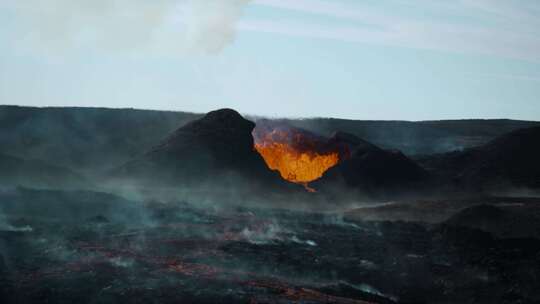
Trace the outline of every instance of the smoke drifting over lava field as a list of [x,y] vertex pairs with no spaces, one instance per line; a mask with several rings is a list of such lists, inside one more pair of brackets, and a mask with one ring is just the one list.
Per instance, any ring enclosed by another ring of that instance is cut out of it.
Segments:
[[[539,303],[540,249],[540,170],[538,166],[540,127],[537,122],[509,121],[373,122],[314,119],[310,120],[249,119],[229,108],[201,114],[131,110],[1,107],[0,119],[0,303],[477,303]],[[431,147],[432,143],[452,143]]]

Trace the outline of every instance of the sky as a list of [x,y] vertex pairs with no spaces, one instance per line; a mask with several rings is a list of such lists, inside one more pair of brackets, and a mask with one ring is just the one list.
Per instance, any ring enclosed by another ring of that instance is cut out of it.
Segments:
[[0,0],[0,104],[132,108],[200,112],[226,107],[233,108],[245,114],[275,117],[333,117],[354,119],[421,120],[477,118],[501,118],[540,120],[540,1],[533,0],[41,0]]

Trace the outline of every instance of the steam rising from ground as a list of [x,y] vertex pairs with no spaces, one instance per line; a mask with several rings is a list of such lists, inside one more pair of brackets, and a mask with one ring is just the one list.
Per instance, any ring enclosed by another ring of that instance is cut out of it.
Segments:
[[29,225],[17,226],[10,224],[0,209],[0,231],[17,232],[32,232],[33,228]]
[[15,41],[28,44],[39,49],[45,47],[55,50],[73,48],[105,50],[110,49],[141,49],[159,51],[189,51],[209,53],[215,53],[220,51],[234,40],[236,22],[241,16],[243,9],[251,0],[75,0],[35,0],[31,1],[7,0],[0,4],[0,8],[12,10],[14,16],[11,20],[12,34]]

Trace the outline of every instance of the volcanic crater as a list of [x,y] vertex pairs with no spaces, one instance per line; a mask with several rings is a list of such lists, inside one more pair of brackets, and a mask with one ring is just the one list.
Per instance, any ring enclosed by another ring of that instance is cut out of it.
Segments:
[[293,183],[302,184],[309,192],[315,192],[316,190],[310,187],[309,183],[319,179],[323,176],[326,171],[335,166],[350,155],[348,147],[338,144],[332,142],[328,139],[305,130],[285,125],[275,124],[268,121],[260,121],[253,131],[254,145],[256,150],[263,158],[268,167],[272,170],[278,171],[283,179]]

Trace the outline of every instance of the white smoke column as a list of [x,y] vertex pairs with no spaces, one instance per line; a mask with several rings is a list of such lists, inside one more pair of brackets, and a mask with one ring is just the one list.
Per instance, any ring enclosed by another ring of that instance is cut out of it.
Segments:
[[90,49],[104,51],[115,49],[154,50],[174,52],[186,50],[210,53],[218,53],[235,39],[236,23],[241,16],[244,8],[251,0],[1,0],[0,9],[7,9],[13,12],[11,20],[11,35],[17,43],[23,42],[35,49]]
[[222,50],[226,46],[234,41],[236,30],[235,26],[242,14],[244,8],[251,0],[187,0],[184,13],[186,29],[187,46],[188,45],[208,53],[216,53]]

